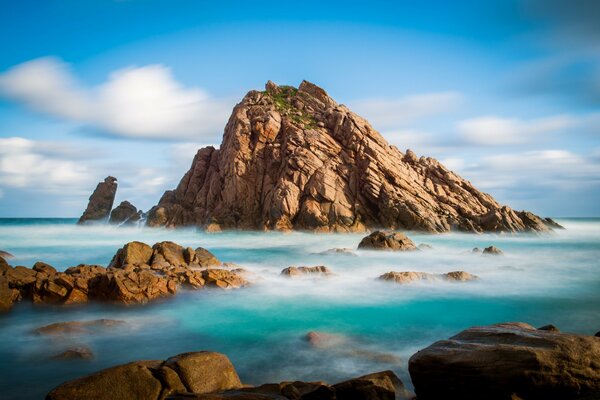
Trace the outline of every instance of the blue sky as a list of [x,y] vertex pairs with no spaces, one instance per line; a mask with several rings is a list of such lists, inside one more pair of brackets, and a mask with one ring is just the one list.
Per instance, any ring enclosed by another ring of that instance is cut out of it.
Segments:
[[94,185],[109,174],[119,178],[118,202],[126,199],[145,210],[155,204],[164,190],[175,187],[199,146],[218,145],[231,108],[249,90],[262,88],[267,80],[295,86],[305,78],[325,88],[335,98],[368,119],[387,139],[401,149],[412,148],[417,154],[436,157],[480,188],[513,207],[552,216],[600,216],[600,23],[600,3],[591,0],[485,1],[303,2],[297,5],[278,2],[216,2],[139,0],[119,1],[0,1],[0,34],[4,40],[0,57],[0,216],[79,216]]

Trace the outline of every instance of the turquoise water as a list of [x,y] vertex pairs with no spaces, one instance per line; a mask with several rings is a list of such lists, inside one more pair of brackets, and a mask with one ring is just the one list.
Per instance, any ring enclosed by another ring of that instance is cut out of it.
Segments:
[[[0,248],[16,255],[9,263],[29,266],[41,259],[61,269],[80,263],[107,264],[116,250],[131,239],[152,243],[168,239],[186,246],[203,246],[214,252],[221,260],[237,263],[251,272],[252,287],[229,291],[208,290],[180,292],[176,297],[141,306],[125,307],[95,304],[72,308],[19,304],[9,313],[0,317],[0,397],[10,399],[41,399],[50,389],[63,381],[113,365],[139,359],[162,359],[184,351],[211,350],[223,352],[232,359],[243,381],[253,384],[294,379],[335,381],[377,370],[392,369],[410,386],[407,370],[407,359],[418,349],[473,325],[520,320],[538,326],[553,323],[565,331],[592,335],[600,329],[600,219],[559,219],[568,229],[546,235],[527,235],[409,234],[416,243],[430,243],[435,250],[415,253],[384,253],[357,251],[358,256],[314,254],[335,247],[356,247],[363,235],[235,232],[207,234],[193,230],[176,230],[74,226],[74,219],[0,219]],[[31,335],[33,328],[53,322],[101,318],[126,320],[127,325],[91,335],[81,335],[60,339]],[[437,272],[465,270],[481,277],[478,282],[460,283],[434,282],[401,286],[374,280],[378,276],[390,270]],[[282,268],[292,265],[326,265],[337,274],[329,278],[290,280],[278,276]],[[51,361],[48,357],[77,344],[89,346],[96,355],[93,361]],[[312,348],[302,337],[312,330],[345,336],[342,347]],[[471,248],[495,245],[505,251],[505,257],[486,257],[465,253]]]

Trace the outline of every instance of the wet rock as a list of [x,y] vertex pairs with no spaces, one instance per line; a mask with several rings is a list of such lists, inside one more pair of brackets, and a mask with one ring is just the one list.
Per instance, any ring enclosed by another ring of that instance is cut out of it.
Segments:
[[296,266],[291,266],[286,268],[281,271],[281,275],[286,276],[292,278],[296,277],[309,276],[329,276],[333,274],[327,267],[323,266],[314,266],[310,267],[306,266],[294,267]]
[[91,279],[88,283],[89,297],[98,300],[128,304],[144,303],[159,298],[169,296],[173,294],[172,288],[169,284],[170,278],[158,275],[148,270],[144,269],[135,268],[132,270],[108,270],[108,272]]
[[382,371],[352,379],[333,385],[336,395],[336,400],[385,400],[408,399],[413,398],[412,394],[405,388],[403,383],[393,371]]
[[484,249],[482,253],[484,255],[503,255],[503,252],[498,248],[494,246],[489,246]]
[[375,231],[361,240],[358,246],[359,249],[378,250],[409,251],[413,251],[417,249],[413,242],[404,234],[399,232],[385,231]]
[[560,332],[560,330],[555,326],[551,324],[549,324],[538,328],[536,329],[540,330],[552,332]]
[[31,332],[38,335],[43,335],[60,336],[76,334],[90,334],[103,331],[107,329],[123,326],[126,321],[107,319],[96,319],[98,320],[60,322],[47,325],[35,329]]
[[543,223],[549,227],[553,229],[565,229],[564,227],[553,220],[554,219],[548,218],[544,218]]
[[409,362],[409,371],[419,400],[440,399],[488,399],[497,400],[518,398],[536,400],[565,400],[582,398],[600,393],[600,341],[594,337],[539,330],[525,323],[506,323],[470,328],[446,340],[439,341],[413,355]]
[[165,365],[175,371],[188,391],[195,393],[207,393],[240,388],[242,384],[233,366],[228,358],[223,354],[212,352],[196,352],[192,353],[184,353],[166,360]]
[[481,250],[478,248],[476,247],[472,249],[471,253],[477,254],[481,253]]
[[122,201],[117,207],[112,210],[110,214],[109,223],[119,225],[134,225],[138,223],[141,218],[141,214],[134,205],[127,201]]
[[109,175],[104,181],[99,183],[89,199],[88,205],[82,216],[81,216],[77,224],[84,224],[88,222],[101,221],[106,221],[108,218],[112,208],[117,188],[117,179]]
[[380,276],[379,280],[392,281],[399,284],[405,284],[417,281],[431,281],[442,280],[458,282],[463,282],[477,280],[479,277],[464,271],[454,271],[442,274],[436,274],[423,272],[407,271],[395,272],[397,271],[391,271]]
[[123,248],[118,250],[109,264],[109,268],[122,268],[127,265],[132,265],[136,266],[145,265],[149,265],[151,261],[153,253],[153,248],[146,244],[138,241],[128,242]]
[[317,254],[326,255],[342,255],[353,256],[357,256],[357,254],[352,250],[354,249],[346,248],[332,248],[325,251],[319,253]]
[[205,268],[219,266],[223,263],[212,253],[206,249],[202,248],[203,247],[199,247],[195,249],[196,262],[202,267],[207,267]]
[[57,270],[52,266],[46,263],[39,261],[34,264],[32,268],[34,271],[48,275],[52,275],[56,274]]
[[418,249],[424,251],[431,250],[434,248],[430,245],[425,243],[422,243],[417,246]]
[[10,310],[19,297],[19,291],[10,287],[8,278],[5,276],[0,274],[0,312],[6,312]]
[[305,340],[312,346],[319,348],[330,348],[339,346],[348,343],[348,338],[342,335],[323,332],[311,331],[305,335]]
[[479,191],[468,181],[455,174],[433,158],[416,156],[410,149],[404,154],[385,140],[367,121],[334,100],[321,88],[304,80],[298,88],[272,85],[264,92],[250,91],[233,110],[219,148],[205,147],[198,151],[188,172],[183,176],[176,189],[165,192],[157,205],[150,210],[147,221],[150,226],[176,226],[193,225],[211,230],[214,225],[219,229],[288,230],[292,229],[336,232],[363,231],[380,228],[442,232],[457,230],[474,232],[501,231],[551,230],[540,218],[517,212],[500,204],[489,195]]
[[80,359],[89,360],[94,358],[94,355],[91,349],[87,347],[73,347],[75,348],[70,348],[62,352],[51,357],[52,359],[59,360],[75,360]]

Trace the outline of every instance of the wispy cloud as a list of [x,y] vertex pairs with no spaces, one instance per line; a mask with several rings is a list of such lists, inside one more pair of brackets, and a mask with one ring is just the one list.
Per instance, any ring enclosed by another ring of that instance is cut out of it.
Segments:
[[111,134],[132,138],[176,140],[200,140],[219,136],[227,120],[232,104],[212,98],[209,94],[199,88],[187,88],[175,80],[169,68],[161,65],[152,65],[141,67],[132,67],[113,72],[105,83],[95,87],[86,87],[79,83],[67,64],[58,59],[49,57],[34,60],[16,66],[0,76],[0,91],[4,96],[45,114],[93,127]]

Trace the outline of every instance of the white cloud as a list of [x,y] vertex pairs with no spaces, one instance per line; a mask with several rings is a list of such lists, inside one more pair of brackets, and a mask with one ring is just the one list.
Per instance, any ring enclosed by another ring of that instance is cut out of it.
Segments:
[[404,126],[408,123],[430,115],[449,111],[455,108],[462,100],[462,94],[455,92],[438,92],[407,96],[393,99],[388,98],[374,99],[368,99],[354,102],[350,105],[354,111],[363,116],[378,130],[392,129],[396,129],[400,126]]
[[211,98],[206,92],[196,88],[186,88],[176,81],[167,67],[160,65],[128,68],[111,73],[108,81],[96,87],[86,88],[78,82],[66,64],[56,58],[42,58],[18,65],[0,76],[0,92],[7,97],[23,103],[35,110],[57,117],[77,122],[121,136],[137,138],[172,139],[177,140],[210,138],[219,136],[224,127],[231,109],[231,104]]
[[472,144],[483,145],[504,145],[525,143],[536,139],[540,135],[556,132],[569,127],[575,126],[578,122],[576,119],[566,115],[560,115],[529,120],[524,120],[512,118],[505,118],[494,116],[484,116],[461,121],[456,125],[459,133],[463,139]]
[[18,137],[0,138],[0,184],[5,187],[28,188],[39,191],[54,193],[65,193],[74,188],[81,189],[88,185],[92,178],[89,168],[82,164],[71,160],[64,160],[61,154],[48,154],[47,146],[42,142],[38,142]]

